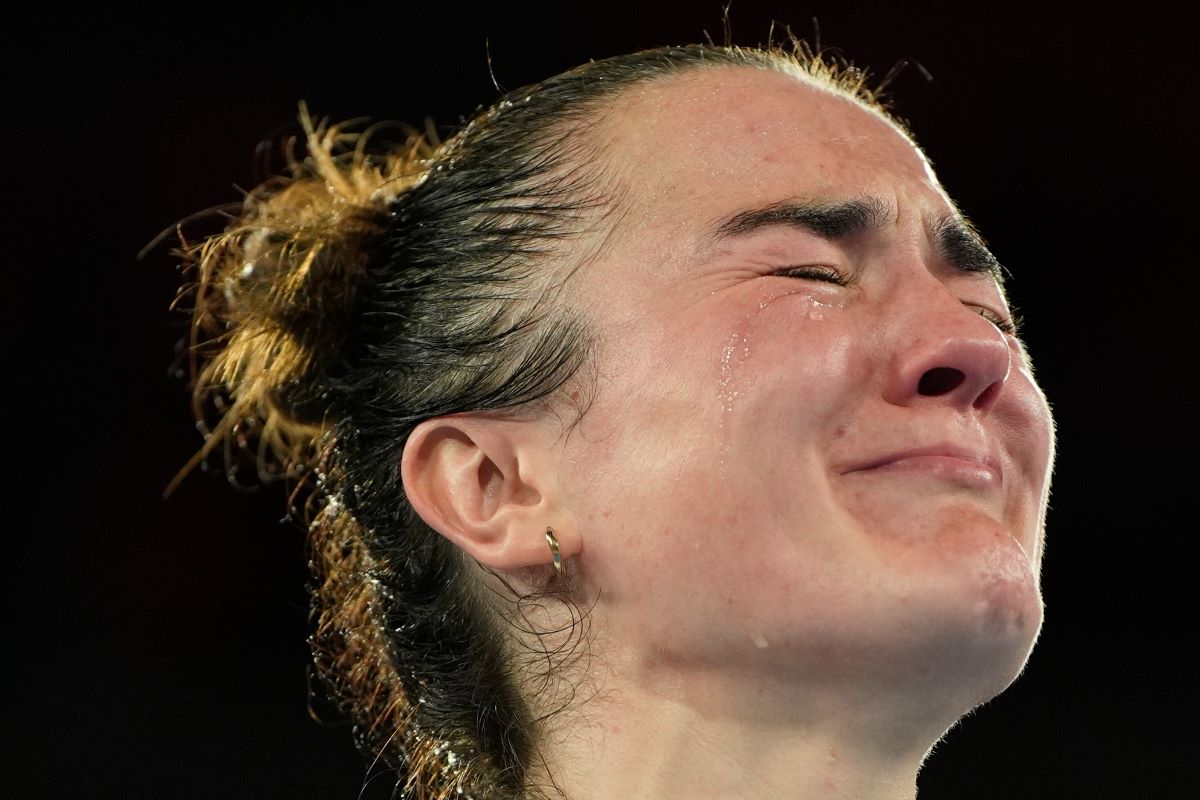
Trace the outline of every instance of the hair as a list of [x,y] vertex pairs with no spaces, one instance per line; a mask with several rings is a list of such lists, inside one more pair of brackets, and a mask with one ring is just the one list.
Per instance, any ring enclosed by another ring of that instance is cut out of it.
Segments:
[[[611,225],[621,192],[588,128],[616,96],[630,86],[704,68],[743,67],[781,71],[852,100],[892,121],[861,71],[793,41],[791,48],[751,49],[705,45],[662,48],[596,61],[503,96],[444,142],[415,133],[398,143],[310,119],[302,105],[305,155],[288,154],[286,173],[251,190],[223,233],[182,247],[194,301],[191,347],[194,411],[207,441],[178,477],[222,447],[228,467],[238,448],[253,450],[262,479],[289,478],[306,501],[316,629],[310,640],[316,670],[336,707],[352,720],[358,746],[398,772],[397,793],[423,800],[545,797],[525,776],[539,748],[539,724],[521,690],[520,638],[500,606],[486,599],[470,558],[422,521],[406,499],[398,467],[408,435],[422,420],[459,412],[541,414],[583,376],[600,340],[583,313],[558,298],[571,273],[586,263],[580,242]],[[551,597],[570,602],[572,564],[565,580],[508,600],[512,607]]]

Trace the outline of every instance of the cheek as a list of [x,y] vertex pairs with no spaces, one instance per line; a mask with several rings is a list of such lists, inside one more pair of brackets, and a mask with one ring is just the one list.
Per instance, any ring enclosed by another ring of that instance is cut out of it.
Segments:
[[1040,558],[1042,536],[1055,453],[1055,428],[1051,411],[1044,395],[1026,370],[1022,369],[1014,376],[1006,390],[1009,396],[997,404],[994,413],[1009,459],[1006,469],[1012,476],[1008,489],[1008,503],[1012,515],[1011,524],[1014,534],[1030,555],[1036,566]]
[[[793,294],[763,304],[718,342],[717,379],[713,398],[718,418],[703,458],[697,459],[689,476],[691,488],[674,512],[709,534],[704,560],[696,561],[697,572],[719,566],[717,581],[746,597],[745,586],[773,587],[783,593],[808,582],[799,578],[810,570],[817,576],[826,573],[829,561],[841,559],[846,544],[836,533],[842,517],[829,489],[828,456],[831,441],[846,433],[860,403],[868,372],[864,338],[856,333],[846,312],[816,298]],[[804,563],[784,563],[783,553],[804,552]]]
[[793,293],[770,303],[742,331],[729,374],[722,382],[730,388],[723,407],[727,436],[743,464],[760,458],[768,465],[758,471],[768,477],[775,466],[786,460],[824,463],[834,442],[848,432],[865,397],[870,378],[867,336],[857,327],[846,309],[839,308],[819,297]]
[[721,374],[719,347],[703,341],[704,331],[681,327],[673,331],[651,321],[611,337],[599,357],[597,389],[581,421],[567,438],[560,467],[560,485],[583,530],[590,556],[599,561],[611,555],[614,564],[627,559],[629,554],[675,544],[683,526],[674,509],[694,496],[696,475],[716,464],[714,434],[720,426],[720,393]]
[[[721,309],[667,326],[646,325],[603,353],[600,391],[567,447],[563,475],[587,539],[588,557],[612,600],[618,592],[634,597],[691,590],[699,581],[718,603],[737,604],[749,585],[796,586],[796,564],[773,578],[773,554],[796,548],[796,536],[813,535],[805,550],[814,556],[831,514],[824,467],[828,438],[837,435],[839,417],[846,415],[863,380],[861,336],[853,336],[844,310],[819,297],[792,293],[781,297],[749,298],[739,310]],[[668,575],[653,567],[668,556],[673,564]]]

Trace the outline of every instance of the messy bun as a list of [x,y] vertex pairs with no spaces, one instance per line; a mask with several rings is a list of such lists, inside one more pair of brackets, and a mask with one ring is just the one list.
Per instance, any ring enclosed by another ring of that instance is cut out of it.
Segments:
[[[693,69],[735,66],[785,71],[875,106],[858,72],[833,68],[807,52],[693,46],[655,50],[596,62],[508,94],[443,144],[417,134],[391,145],[302,115],[304,154],[290,157],[286,174],[251,190],[226,232],[183,249],[194,279],[193,401],[207,439],[189,468],[218,449],[252,448],[261,476],[293,478],[307,503],[316,628],[311,640],[316,668],[338,707],[354,721],[359,745],[397,770],[399,793],[424,800],[544,797],[525,777],[539,747],[539,722],[531,713],[519,651],[523,639],[504,621],[513,617],[479,589],[479,566],[418,518],[405,496],[398,469],[406,440],[417,424],[435,416],[472,411],[538,412],[581,378],[598,341],[582,312],[561,300],[561,286],[586,259],[579,240],[602,235],[614,222],[621,195],[602,146],[588,135],[615,95],[634,84]],[[543,596],[572,601],[570,564],[563,583],[548,578]],[[531,599],[513,595],[510,609]]]
[[[422,176],[421,160],[432,150],[422,137],[414,136],[400,148],[379,156],[367,156],[368,136],[349,134],[338,126],[315,125],[302,106],[301,118],[308,154],[304,159],[288,157],[288,175],[267,181],[246,195],[239,218],[222,233],[183,253],[195,273],[191,356],[193,365],[193,407],[207,440],[188,468],[237,434],[240,426],[262,427],[257,433],[260,472],[269,473],[279,464],[292,471],[310,466],[327,423],[322,400],[331,398],[325,380],[347,335],[356,298],[369,261],[387,232],[389,204]],[[220,419],[210,430],[205,424],[208,408],[215,403]]]

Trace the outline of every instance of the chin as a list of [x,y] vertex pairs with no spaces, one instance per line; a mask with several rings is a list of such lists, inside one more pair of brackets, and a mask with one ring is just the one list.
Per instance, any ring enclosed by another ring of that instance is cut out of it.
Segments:
[[978,607],[976,633],[981,650],[992,650],[998,672],[994,689],[985,700],[1007,688],[1023,671],[1041,630],[1044,611],[1041,595],[1035,579],[1030,575],[1027,580],[1017,582],[1006,580],[993,580],[984,585]]
[[[943,556],[927,566],[941,572],[942,581],[926,573],[932,593],[926,596],[934,627],[942,625],[944,651],[951,659],[944,672],[957,672],[964,688],[974,685],[976,703],[986,701],[1008,687],[1022,672],[1040,632],[1043,619],[1043,604],[1036,566],[1009,531],[997,524],[988,523],[946,532],[937,539]],[[945,675],[953,682],[954,675]]]
[[962,594],[948,619],[941,648],[943,656],[939,671],[946,688],[957,685],[961,692],[963,713],[995,697],[1014,682],[1024,669],[1040,632],[1043,619],[1043,604],[1036,580],[1030,574],[1019,580],[989,575]]

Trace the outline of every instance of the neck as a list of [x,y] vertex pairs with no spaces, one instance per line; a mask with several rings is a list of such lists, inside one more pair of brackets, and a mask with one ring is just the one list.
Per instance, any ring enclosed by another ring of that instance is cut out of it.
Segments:
[[805,687],[700,670],[636,669],[609,661],[610,678],[591,699],[580,698],[544,738],[543,762],[530,768],[530,785],[542,786],[552,798],[558,786],[569,800],[750,800],[793,800],[851,798],[855,800],[914,800],[916,793],[916,775],[928,750],[958,715],[932,712],[928,704],[881,697],[881,691]]

